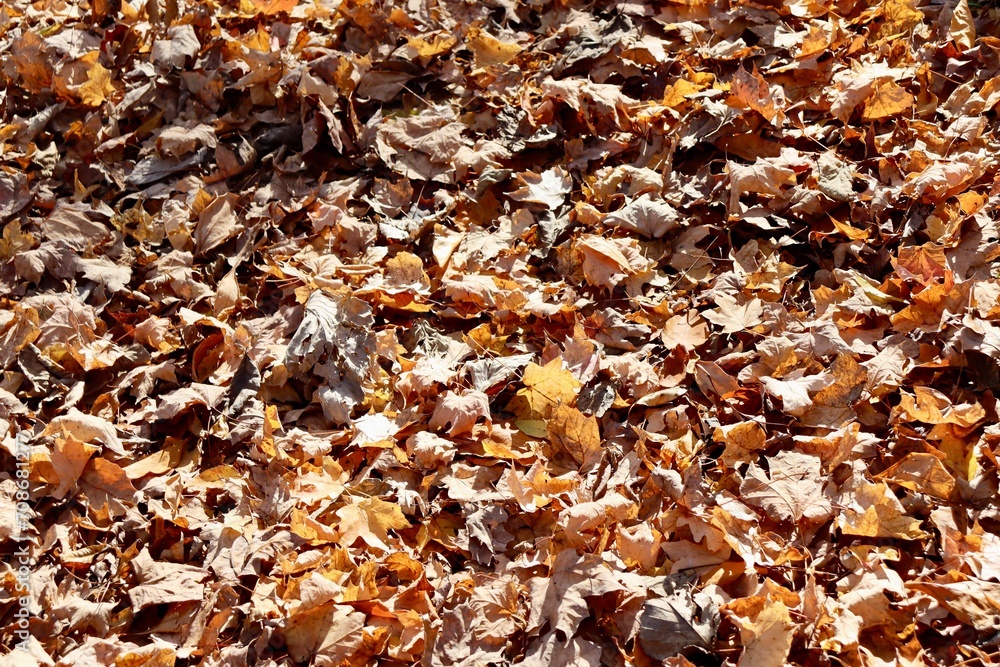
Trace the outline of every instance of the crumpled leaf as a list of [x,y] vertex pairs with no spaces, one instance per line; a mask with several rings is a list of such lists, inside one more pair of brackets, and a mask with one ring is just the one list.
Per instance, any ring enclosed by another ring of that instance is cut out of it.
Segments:
[[665,597],[645,600],[640,618],[639,640],[645,652],[654,659],[665,660],[681,654],[691,648],[710,648],[721,620],[717,603],[711,596],[704,593],[694,593],[688,588],[677,585],[671,594]]
[[189,24],[183,24],[170,27],[167,31],[167,39],[157,39],[153,44],[150,58],[153,62],[168,66],[183,67],[187,59],[197,56],[201,49],[201,45],[198,39],[193,26]]
[[374,321],[371,308],[363,301],[344,293],[328,294],[320,289],[310,293],[305,305],[302,320],[287,348],[286,363],[296,363],[307,369],[313,367],[323,354],[335,353],[348,379],[361,384],[373,373],[374,355],[377,344],[370,329]]
[[129,589],[128,593],[131,603],[136,610],[152,605],[201,600],[205,591],[203,581],[209,577],[209,571],[194,566],[154,560],[148,549],[144,549],[131,562],[138,584]]
[[648,195],[642,195],[622,208],[608,215],[605,219],[605,223],[639,233],[648,238],[660,238],[677,225],[680,220],[680,215],[671,205],[665,202],[652,200]]

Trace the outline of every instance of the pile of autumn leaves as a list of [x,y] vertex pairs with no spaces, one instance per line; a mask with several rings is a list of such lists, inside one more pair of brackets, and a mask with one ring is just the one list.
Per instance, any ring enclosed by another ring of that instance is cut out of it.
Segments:
[[624,665],[940,664],[986,658],[1000,605],[995,406],[1000,329],[993,122],[1000,94],[993,39],[979,37],[967,0],[936,9],[898,0],[870,4],[623,5],[318,2],[94,2],[87,6],[9,4],[0,10],[3,56],[0,278],[8,293],[0,311],[0,435],[8,455],[19,432],[31,440],[33,534],[18,535],[13,479],[0,480],[0,535],[32,544],[31,641],[11,658],[19,665],[427,664],[438,667],[504,662],[526,667]]

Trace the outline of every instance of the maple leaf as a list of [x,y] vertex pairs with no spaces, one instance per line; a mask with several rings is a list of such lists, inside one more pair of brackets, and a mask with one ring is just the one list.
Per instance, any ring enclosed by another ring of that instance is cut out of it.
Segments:
[[388,539],[388,530],[398,530],[410,526],[398,505],[374,497],[341,507],[336,513],[340,521],[338,528],[341,543],[346,546],[350,546],[359,538],[369,545],[390,552],[392,548],[384,541]]
[[946,469],[939,458],[930,453],[918,452],[910,452],[903,459],[881,473],[877,478],[888,480],[915,491],[928,494],[947,501],[952,495],[956,487],[955,479]]
[[822,522],[832,515],[832,504],[824,493],[821,472],[821,461],[818,457],[791,451],[784,451],[767,459],[769,472],[765,473],[760,467],[752,463],[740,489],[741,494],[747,503],[759,507],[775,520],[798,522],[804,520],[808,522]]
[[343,605],[326,604],[315,608],[299,612],[286,619],[282,632],[291,659],[300,662],[308,661],[318,667],[333,667],[340,664],[362,646],[365,615]]
[[771,124],[777,126],[782,125],[785,119],[783,107],[785,102],[783,92],[780,87],[771,88],[760,74],[755,67],[752,73],[747,71],[741,67],[733,77],[731,84],[731,91],[734,97],[738,102],[759,113]]
[[723,442],[726,446],[720,460],[730,465],[740,462],[748,462],[754,459],[758,453],[766,448],[766,431],[758,422],[749,421],[715,428],[713,436],[716,440]]
[[523,183],[522,187],[510,194],[511,198],[515,200],[539,204],[553,210],[558,209],[564,202],[572,187],[572,179],[567,171],[559,167],[544,171],[540,174],[529,172],[519,174],[517,178]]
[[97,446],[84,444],[72,436],[64,438],[57,438],[48,462],[51,467],[51,471],[44,470],[37,459],[35,464],[37,472],[58,487],[51,492],[54,498],[60,499],[65,497],[69,490],[75,486],[92,455],[101,449]]
[[526,366],[522,378],[523,388],[516,393],[524,399],[524,407],[521,413],[524,419],[536,419],[549,417],[557,405],[573,403],[581,385],[570,371],[563,369],[563,360],[557,357],[542,367],[532,362]]
[[852,493],[850,501],[846,508],[837,518],[837,525],[846,534],[873,537],[892,537],[908,540],[920,539],[926,536],[925,532],[919,529],[920,521],[907,516],[900,502],[884,482],[877,484],[862,484],[858,490]]
[[189,565],[153,560],[148,549],[144,549],[130,562],[139,583],[129,589],[128,594],[134,608],[141,609],[149,605],[202,600],[204,588],[203,582],[210,574],[207,570]]
[[677,225],[680,219],[679,212],[666,202],[652,200],[649,195],[642,195],[625,206],[605,217],[604,223],[637,232],[649,238],[660,238]]
[[82,102],[87,106],[96,107],[104,103],[108,96],[115,91],[111,76],[111,72],[99,62],[94,62],[88,73],[88,80],[76,90]]
[[191,58],[197,55],[201,49],[201,44],[198,39],[193,26],[186,24],[169,27],[167,31],[167,38],[154,41],[150,55],[150,59],[154,62],[175,67],[183,67],[187,58]]
[[862,114],[862,120],[867,121],[880,120],[900,115],[908,111],[914,102],[914,97],[902,87],[893,82],[887,82],[878,88],[867,102]]
[[547,422],[547,432],[552,443],[567,452],[585,470],[595,463],[601,452],[601,440],[598,424],[595,417],[587,417],[577,409],[561,403],[552,408],[550,417]]
[[758,378],[765,391],[770,395],[780,399],[785,412],[792,415],[801,415],[813,404],[813,400],[810,396],[810,392],[814,392],[822,389],[830,384],[830,378],[824,374],[804,376],[801,371],[796,371],[780,379],[765,376]]
[[719,615],[718,602],[706,593],[695,593],[671,579],[678,579],[678,574],[667,580],[671,594],[665,597],[646,600],[642,608],[638,638],[647,654],[656,659],[663,660],[673,657],[692,647],[709,648],[721,620]]
[[524,49],[516,43],[504,42],[477,27],[473,27],[466,34],[466,43],[473,53],[477,67],[482,68],[505,63],[513,59]]
[[[31,3],[4,4],[0,141],[0,445],[11,477],[0,481],[0,536],[32,553],[31,621],[46,620],[12,659],[41,664],[372,664],[573,666],[727,661],[744,667],[836,661],[948,664],[981,654],[997,631],[998,561],[995,396],[1000,384],[1000,285],[993,126],[1000,90],[991,53],[996,17],[966,0],[943,3],[669,3],[666,9],[504,1],[453,3],[274,0],[151,2]],[[27,457],[26,481],[13,473]]]
[[550,576],[534,577],[528,582],[530,613],[526,629],[530,632],[548,622],[553,630],[563,633],[567,636],[573,636],[582,620],[587,616],[587,598],[595,597],[624,589],[623,585],[615,579],[610,570],[598,558],[591,554],[578,555],[574,549],[560,551],[552,564]]
[[447,392],[439,398],[429,422],[429,426],[434,429],[442,429],[450,424],[448,434],[453,435],[472,432],[472,428],[479,418],[484,418],[489,425],[491,418],[488,396],[480,391],[471,390],[463,393]]
[[323,354],[336,351],[348,378],[359,384],[367,380],[373,371],[374,355],[377,344],[371,328],[374,322],[371,308],[364,302],[348,294],[340,293],[329,295],[320,289],[310,293],[306,301],[302,320],[287,348],[287,360],[298,363],[306,368],[312,368]]
[[88,443],[96,440],[113,453],[119,456],[126,456],[126,452],[114,426],[104,419],[81,412],[75,408],[71,408],[67,414],[54,417],[45,428],[43,435],[62,433],[68,435],[81,442]]
[[648,271],[649,264],[640,254],[636,243],[594,236],[586,236],[575,245],[582,258],[582,268],[587,281],[596,286],[601,286],[610,290],[616,287],[627,278]]
[[973,48],[976,40],[976,32],[973,14],[967,0],[959,0],[953,9],[949,29],[950,35],[955,44],[966,50]]
[[763,313],[763,304],[760,300],[755,298],[741,303],[734,297],[728,294],[722,293],[717,296],[715,301],[718,307],[716,309],[703,312],[702,316],[709,321],[718,326],[722,327],[722,333],[738,333],[762,323],[761,317]]
[[744,648],[737,665],[743,667],[781,667],[786,664],[786,659],[794,639],[794,626],[788,609],[783,602],[778,601],[767,605],[753,620],[737,618],[737,623],[740,628],[741,642]]

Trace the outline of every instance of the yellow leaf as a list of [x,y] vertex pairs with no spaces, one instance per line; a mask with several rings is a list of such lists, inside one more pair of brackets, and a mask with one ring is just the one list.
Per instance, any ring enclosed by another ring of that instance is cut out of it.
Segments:
[[914,101],[914,97],[902,87],[893,82],[888,82],[877,89],[867,102],[861,118],[866,122],[898,116],[910,110]]
[[284,12],[289,12],[298,5],[298,0],[252,0],[253,7],[258,12],[267,15],[272,15]]
[[663,105],[674,109],[678,109],[690,103],[688,96],[703,90],[705,86],[693,83],[685,79],[679,79],[672,84],[667,86],[664,92]]
[[973,16],[967,0],[959,0],[953,11],[950,26],[950,35],[955,44],[964,50],[973,48],[976,40],[976,31]]
[[946,500],[950,498],[955,488],[955,479],[945,468],[940,459],[932,454],[923,452],[910,452],[905,458],[881,473],[878,477],[894,482],[905,488],[934,496]]
[[515,43],[505,43],[476,27],[472,27],[467,33],[466,42],[474,57],[476,68],[483,68],[508,62],[514,58],[522,51],[522,47]]
[[726,447],[721,457],[722,461],[730,465],[740,462],[748,462],[756,459],[756,454],[766,448],[766,432],[760,424],[754,421],[748,421],[731,425],[716,427],[712,437],[717,441],[725,443]]
[[908,33],[924,21],[924,14],[915,8],[916,0],[886,0],[882,6],[883,23],[874,35],[877,40],[882,40],[898,37]]
[[928,387],[918,386],[914,388],[915,396],[902,392],[900,398],[900,402],[892,414],[896,421],[905,415],[904,421],[915,421],[927,424],[953,424],[962,428],[970,428],[986,418],[986,410],[978,403],[953,405],[950,399],[942,393]]
[[15,255],[23,251],[30,250],[35,241],[34,235],[22,231],[19,221],[15,219],[8,223],[4,228],[2,238],[0,238],[0,260],[5,261],[12,259]]
[[78,92],[80,99],[85,105],[93,107],[100,106],[115,89],[112,83],[111,72],[99,62],[95,62],[88,72],[88,80],[79,87]]
[[525,387],[516,393],[526,401],[526,405],[518,415],[525,419],[548,418],[555,407],[561,403],[573,403],[581,385],[570,372],[562,368],[562,359],[558,356],[543,367],[531,362],[526,368],[522,380]]
[[845,535],[853,535],[867,537],[886,537],[912,540],[925,538],[927,534],[919,528],[920,521],[907,516],[900,502],[883,481],[877,484],[865,484],[855,492],[855,498],[849,507],[845,508],[837,518],[837,525]]
[[794,626],[787,607],[783,602],[775,602],[762,610],[753,621],[737,619],[737,623],[740,627],[740,637],[744,650],[738,662],[738,667],[783,667],[794,638]]
[[311,541],[314,544],[326,542],[335,542],[338,534],[329,527],[320,523],[309,516],[307,512],[297,508],[293,508],[290,519],[290,531],[296,535]]
[[769,123],[775,126],[779,126],[784,122],[785,116],[783,109],[784,96],[780,87],[772,90],[764,78],[755,68],[752,73],[740,68],[733,77],[731,84],[731,92],[734,100],[741,106],[760,113]]
[[553,409],[552,414],[547,426],[547,432],[550,441],[564,450],[584,468],[595,462],[601,453],[601,441],[599,428],[596,417],[588,417],[578,410],[565,404],[559,404]]
[[440,34],[430,36],[430,40],[420,37],[408,38],[407,43],[411,47],[416,51],[418,57],[429,58],[448,52],[457,43],[457,39],[452,36],[444,36]]

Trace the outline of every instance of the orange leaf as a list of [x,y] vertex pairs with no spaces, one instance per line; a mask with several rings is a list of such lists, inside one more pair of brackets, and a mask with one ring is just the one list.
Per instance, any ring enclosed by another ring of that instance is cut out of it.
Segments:
[[914,96],[894,82],[889,82],[878,88],[874,94],[868,99],[861,118],[866,122],[898,116],[910,110],[914,101]]

